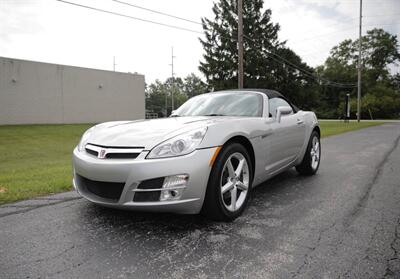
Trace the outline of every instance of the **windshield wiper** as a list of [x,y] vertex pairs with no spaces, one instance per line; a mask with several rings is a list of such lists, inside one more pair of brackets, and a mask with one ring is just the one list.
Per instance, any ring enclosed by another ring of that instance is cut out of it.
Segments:
[[170,115],[170,117],[180,117],[180,115]]
[[207,115],[203,115],[206,116],[227,116],[223,114],[205,114]]

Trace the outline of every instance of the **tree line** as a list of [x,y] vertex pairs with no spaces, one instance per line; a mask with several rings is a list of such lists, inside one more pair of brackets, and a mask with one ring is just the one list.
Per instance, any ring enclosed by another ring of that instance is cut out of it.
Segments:
[[[308,65],[278,37],[280,25],[271,21],[272,10],[268,9],[263,11],[263,0],[243,0],[244,41],[244,88],[265,88],[274,89],[282,93],[303,110],[314,110],[320,118],[338,118],[343,115],[345,94],[351,94],[351,116],[355,119],[357,88],[358,46],[359,40],[347,39],[331,49],[329,56],[323,64],[314,68]],[[206,81],[193,74],[183,78],[170,78],[163,82],[157,80],[146,87],[146,110],[157,113],[159,117],[169,115],[172,101],[171,96],[174,95],[174,108],[178,107],[188,99],[196,95],[211,91],[237,88],[238,81],[237,72],[238,59],[237,48],[237,0],[221,0],[213,4],[214,19],[202,18],[202,24],[205,36],[200,41],[204,50],[203,58],[200,62],[199,69]],[[362,118],[400,118],[400,74],[394,72],[400,61],[400,56],[397,36],[379,28],[367,31],[361,39],[363,53],[362,60]],[[168,112],[164,110],[167,101]]]

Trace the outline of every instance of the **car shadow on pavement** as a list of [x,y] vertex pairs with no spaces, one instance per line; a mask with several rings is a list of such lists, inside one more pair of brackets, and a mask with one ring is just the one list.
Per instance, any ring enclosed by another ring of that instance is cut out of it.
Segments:
[[280,203],[285,202],[278,198],[283,195],[287,198],[293,190],[293,188],[298,188],[303,179],[311,179],[306,177],[300,176],[293,170],[288,170],[265,182],[261,185],[253,189],[251,198],[247,208],[243,213],[243,215],[231,223],[217,222],[208,219],[199,214],[197,215],[184,215],[165,213],[152,213],[136,211],[123,210],[108,208],[89,203],[83,205],[87,207],[83,216],[86,222],[90,223],[94,220],[105,226],[109,226],[115,229],[121,228],[125,231],[127,229],[138,231],[156,231],[161,230],[164,232],[171,232],[201,229],[214,229],[218,227],[232,226],[232,224],[240,224],[250,218],[255,218],[258,212],[267,210],[276,201]]
[[[220,274],[216,277],[222,277],[225,272],[218,269],[218,265],[212,264],[218,262],[226,267],[231,261],[233,265],[241,263],[243,259],[251,259],[251,264],[262,266],[267,265],[262,255],[266,251],[273,251],[280,242],[279,237],[284,234],[287,229],[288,222],[292,222],[293,212],[304,213],[303,209],[292,206],[303,202],[298,202],[299,193],[310,192],[308,180],[316,177],[301,177],[295,171],[289,170],[255,188],[248,207],[241,216],[232,222],[215,222],[198,215],[184,215],[127,211],[101,207],[82,200],[78,202],[78,215],[73,219],[77,221],[74,239],[78,239],[84,248],[81,252],[89,258],[94,257],[100,262],[111,262],[110,265],[125,266],[130,266],[135,262],[134,268],[143,272],[158,272],[156,267],[168,267],[172,273],[164,277],[175,277],[173,272],[177,270],[184,272],[195,262],[202,274]],[[185,273],[183,277],[201,277],[190,272]]]

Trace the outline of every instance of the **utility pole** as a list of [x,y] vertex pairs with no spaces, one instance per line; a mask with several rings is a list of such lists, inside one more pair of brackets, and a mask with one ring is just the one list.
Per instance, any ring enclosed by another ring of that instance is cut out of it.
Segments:
[[175,55],[174,57],[173,47],[171,47],[172,52],[171,53],[171,62],[170,67],[171,65],[171,76],[172,80],[171,89],[171,94],[172,104],[171,102],[172,112],[174,109],[174,89],[175,85],[174,78],[174,61]]
[[243,88],[244,79],[243,66],[243,15],[243,5],[242,0],[238,0],[238,88],[241,89]]
[[360,122],[361,118],[361,78],[362,64],[361,60],[362,52],[362,41],[361,43],[362,35],[362,0],[360,0],[360,7],[359,26],[359,46],[358,65],[358,78],[357,97],[357,121]]
[[167,117],[167,116],[168,108],[167,110],[168,104],[167,100],[168,98],[168,94],[165,90],[165,112],[164,116]]
[[115,73],[115,68],[116,64],[115,60],[115,56],[113,56],[113,70]]

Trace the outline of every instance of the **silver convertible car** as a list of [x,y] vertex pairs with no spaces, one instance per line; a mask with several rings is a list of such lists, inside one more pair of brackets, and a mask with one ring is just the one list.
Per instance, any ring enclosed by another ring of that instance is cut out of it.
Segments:
[[74,172],[73,185],[80,195],[90,201],[104,206],[125,209],[192,214],[202,213],[212,219],[229,221],[239,216],[247,205],[252,188],[283,171],[293,167],[302,175],[314,175],[319,167],[321,151],[320,140],[320,130],[316,115],[312,112],[300,110],[277,91],[262,89],[247,89],[215,92],[199,95],[190,99],[177,109],[169,118],[145,120],[108,122],[96,125],[85,132],[79,144],[73,152],[73,160]]

